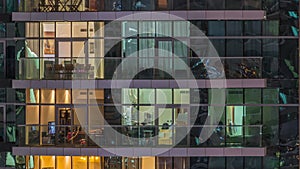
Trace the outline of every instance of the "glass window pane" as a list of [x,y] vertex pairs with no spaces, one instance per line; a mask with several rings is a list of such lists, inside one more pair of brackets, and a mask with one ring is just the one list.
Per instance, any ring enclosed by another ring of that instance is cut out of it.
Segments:
[[[245,125],[260,125],[262,123],[261,118],[262,118],[261,111],[261,107],[257,106],[245,106],[245,110],[244,114],[245,118]],[[248,131],[245,132],[249,132],[244,134],[248,135],[257,135],[259,132],[257,132],[257,130],[259,131],[259,127],[258,126],[256,127],[252,126],[254,127],[249,127]],[[255,130],[257,133],[254,133]]]
[[71,104],[71,90],[67,90],[57,89],[56,92],[56,103],[59,104]]
[[245,39],[244,42],[244,56],[261,56],[261,49],[262,43],[260,39]]
[[153,106],[140,106],[139,109],[139,123],[142,124],[140,123],[145,123],[145,125],[154,125],[155,123],[155,107]]
[[76,169],[87,169],[87,156],[72,156],[72,165],[73,167],[71,168]]
[[122,24],[122,36],[125,37],[137,36],[138,34],[138,22],[130,22],[124,21]]
[[279,90],[277,89],[263,89],[263,103],[266,104],[278,104],[279,102]]
[[139,104],[154,104],[155,102],[155,89],[139,89]]
[[[221,57],[225,56],[225,40],[223,39],[212,39],[210,40],[211,44],[209,47],[210,48],[215,48],[213,49],[209,49],[212,50],[216,50],[219,56]],[[201,57],[209,55],[209,52],[206,52],[205,55],[200,55]],[[212,57],[218,57],[216,56],[209,56]]]
[[73,89],[72,92],[72,98],[73,104],[86,104],[87,102],[87,97],[88,91],[86,90]]
[[257,36],[261,35],[261,21],[244,21],[244,35],[247,36]]
[[115,22],[106,22],[105,24],[104,33],[105,37],[121,37],[121,22],[117,21],[113,21]]
[[156,24],[156,36],[161,37],[171,37],[172,35],[172,22],[170,21],[157,21]]
[[245,104],[260,104],[261,102],[261,89],[245,89]]
[[39,94],[39,89],[26,89],[26,103],[39,103],[40,99],[38,98],[40,97]]
[[43,168],[55,168],[55,156],[40,156],[40,167]]
[[226,24],[226,35],[231,36],[242,36],[242,31],[243,31],[242,27],[242,23],[244,22],[241,21],[227,21]]
[[224,1],[226,2],[226,9],[242,9],[242,4],[244,0],[228,0]]
[[190,9],[207,9],[207,4],[206,0],[198,1],[200,0],[190,0]]
[[89,156],[89,169],[102,169],[101,164],[100,157],[96,156]]
[[169,9],[169,7],[171,4],[171,2],[167,0],[157,0],[157,10],[165,10]]
[[[2,29],[0,30],[0,37],[5,37],[6,36],[6,24],[5,23],[0,23],[0,28]],[[1,11],[1,9],[0,10]],[[1,8],[1,7],[0,7]]]
[[150,22],[148,21],[140,21],[139,24],[139,36],[144,37],[154,37],[155,35],[155,23],[154,21]]
[[173,0],[173,9],[178,10],[186,10],[187,9],[187,5],[188,1],[186,0]]
[[156,167],[155,158],[156,157],[142,157],[141,162],[141,168],[154,169],[156,168],[155,165]]
[[262,165],[260,164],[264,164],[262,162],[262,158],[260,157],[245,157],[245,162],[244,160],[245,165],[244,166],[245,168],[249,168],[262,169]]
[[263,21],[263,35],[268,36],[278,36],[279,34],[279,21],[273,20],[269,20],[271,21]]
[[85,22],[72,22],[72,37],[87,37],[87,31],[88,33],[87,27],[87,23]]
[[39,46],[39,40],[26,40],[26,42],[25,49],[26,47],[25,53],[25,57],[38,57],[40,51]]
[[226,56],[230,57],[233,56],[239,56],[237,57],[243,56],[243,40],[241,39],[235,40],[237,39],[228,39],[226,42]]
[[137,104],[138,102],[138,93],[137,89],[122,89],[122,104]]
[[55,40],[53,39],[42,39],[44,40],[40,40],[40,45],[42,48],[40,50],[40,56],[43,57],[54,57],[55,53]]
[[26,124],[39,124],[39,106],[26,106]]
[[146,0],[138,0],[140,1],[136,1],[134,4],[134,9],[137,10],[144,10],[142,11],[147,10],[155,10],[155,2],[154,0],[150,1]]
[[225,7],[225,1],[223,0],[207,0],[207,9],[224,9]]
[[279,51],[278,40],[267,39],[263,39],[263,56],[274,57],[278,57]]
[[159,104],[172,104],[172,89],[156,89],[156,103]]
[[262,0],[244,0],[244,9],[248,9],[246,10],[252,9],[250,10],[255,9],[261,9],[262,5]]
[[61,57],[71,57],[71,42],[69,42],[59,41],[58,44],[58,56]]
[[40,31],[39,27],[39,23],[37,22],[33,22],[29,23],[26,23],[26,29],[25,27],[26,33],[26,37],[39,37],[39,29]]
[[90,37],[104,37],[104,22],[89,22],[88,35]]
[[174,89],[174,104],[189,104],[190,102],[190,90],[188,89]]
[[138,45],[137,43],[137,39],[123,39],[122,53],[123,57],[137,57],[137,49]]
[[183,21],[175,21],[173,22],[173,26],[174,36],[177,37],[188,37],[189,35],[189,30],[190,30],[189,26],[189,22]]
[[208,35],[211,36],[224,36],[225,34],[225,22],[223,21],[208,21]]
[[[55,120],[55,106],[41,106],[40,114],[41,114],[40,124],[43,125],[48,125],[48,122],[54,122]],[[44,132],[48,132],[48,129],[45,128]]]
[[243,104],[243,89],[227,89],[227,99],[226,97],[227,104]]
[[140,107],[140,108],[139,112],[138,112],[137,108],[134,106],[123,106],[122,119],[122,125],[136,125],[134,124],[138,123],[138,117],[139,113],[140,112],[143,111],[143,108]]
[[69,156],[57,156],[56,159],[56,168],[69,169],[71,169],[71,157]]
[[226,160],[226,168],[237,169],[242,168],[244,167],[243,162],[243,157],[227,157]]
[[55,103],[55,90],[45,89],[41,89],[41,103]]
[[[74,41],[76,42],[72,42],[72,57],[76,57],[74,58],[81,57],[85,57],[86,52],[85,52],[86,50],[85,49],[87,44],[86,41]],[[64,45],[69,45],[70,43],[66,44]],[[65,49],[68,50],[68,48]]]
[[69,22],[57,22],[56,25],[56,37],[71,37],[71,23]]
[[[155,49],[154,51],[155,44],[155,40],[153,39],[140,39],[139,42],[139,56],[141,57],[151,57],[155,56]],[[151,58],[147,59],[147,61],[144,58],[142,62],[146,62],[149,64],[148,62],[151,61]],[[146,64],[144,67],[148,67],[152,65],[148,65],[146,66]],[[143,65],[145,64],[142,64],[139,66]]]
[[46,37],[51,38],[55,37],[55,23],[53,22],[43,22],[41,23],[40,32],[41,32],[40,36],[42,37]]

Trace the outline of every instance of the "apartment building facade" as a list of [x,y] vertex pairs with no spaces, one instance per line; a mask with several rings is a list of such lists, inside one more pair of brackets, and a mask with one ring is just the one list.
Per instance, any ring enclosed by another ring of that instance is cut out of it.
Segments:
[[2,2],[3,16],[8,18],[2,22],[2,78],[6,81],[2,88],[2,131],[3,145],[14,145],[12,150],[2,150],[3,167],[46,169],[58,168],[125,169],[218,168],[299,168],[298,135],[299,131],[298,112],[298,45],[299,28],[298,1],[257,0],[219,1],[177,0],[136,1],[112,0],[34,0],[28,1],[23,0],[15,2]]

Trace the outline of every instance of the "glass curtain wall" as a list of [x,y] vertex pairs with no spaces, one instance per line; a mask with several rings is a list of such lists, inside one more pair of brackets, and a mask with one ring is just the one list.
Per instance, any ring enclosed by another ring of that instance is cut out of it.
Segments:
[[[17,52],[17,58],[28,58],[25,60],[21,60],[19,75],[26,79],[69,79],[76,78],[74,79],[89,78],[103,78],[104,75],[103,70],[103,61],[100,57],[104,57],[104,42],[103,38],[104,34],[103,30],[104,22],[42,22],[38,23],[26,23],[26,36],[27,40],[25,42],[24,48]],[[39,41],[35,39],[39,37]]]

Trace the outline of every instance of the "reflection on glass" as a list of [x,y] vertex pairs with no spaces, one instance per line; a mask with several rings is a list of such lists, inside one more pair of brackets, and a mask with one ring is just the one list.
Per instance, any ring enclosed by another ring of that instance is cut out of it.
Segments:
[[139,103],[142,104],[154,104],[155,102],[155,89],[139,89]]

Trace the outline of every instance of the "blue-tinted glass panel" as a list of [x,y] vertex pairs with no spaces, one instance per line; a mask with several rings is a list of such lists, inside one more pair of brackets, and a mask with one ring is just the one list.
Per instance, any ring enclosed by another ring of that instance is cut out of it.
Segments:
[[261,21],[244,21],[244,36],[257,36],[261,35]]
[[233,56],[243,56],[243,40],[241,39],[228,39],[226,42],[226,56],[230,57]]
[[243,0],[228,0],[224,1],[226,2],[226,9],[242,9],[242,6]]
[[224,36],[225,34],[225,22],[223,21],[208,21],[208,36]]
[[225,9],[225,1],[223,0],[208,0],[207,3],[207,9]]
[[262,43],[260,39],[245,39],[244,42],[244,56],[261,56],[261,51]]
[[207,1],[205,0],[190,0],[190,9],[206,9],[207,7]]
[[254,10],[261,9],[262,5],[262,0],[243,0],[244,3],[243,8],[244,9],[250,10]]
[[241,21],[227,21],[226,24],[226,35],[231,36],[242,36],[243,32],[242,34],[243,30],[242,26],[243,22]]

